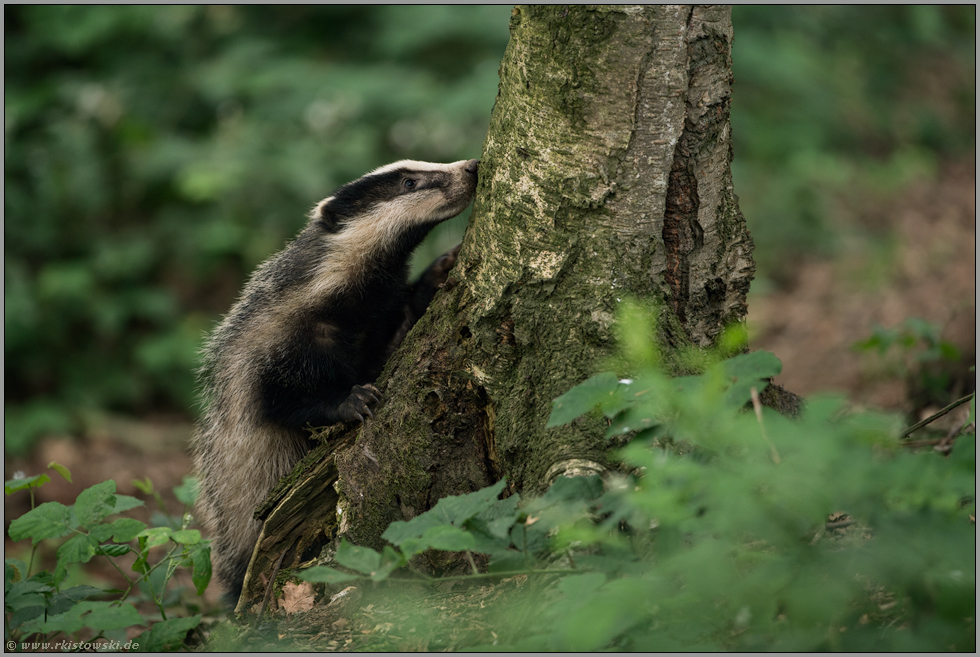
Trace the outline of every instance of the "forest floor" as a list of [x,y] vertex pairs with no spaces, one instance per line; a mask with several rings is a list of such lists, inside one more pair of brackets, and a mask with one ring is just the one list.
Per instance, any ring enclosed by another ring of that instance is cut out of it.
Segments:
[[[916,384],[916,351],[883,355],[857,352],[852,345],[870,337],[876,326],[897,327],[908,317],[919,317],[942,328],[943,338],[955,345],[963,357],[950,372],[958,389],[950,391],[950,399],[969,393],[975,376],[966,369],[975,362],[976,243],[975,168],[971,160],[944,165],[936,179],[908,185],[890,202],[860,215],[861,231],[842,225],[842,245],[834,259],[810,258],[801,262],[791,280],[769,293],[749,295],[750,348],[773,351],[783,362],[783,372],[775,381],[803,396],[829,392],[844,394],[855,405],[903,412],[911,422],[938,409],[942,402],[928,397]],[[72,483],[55,476],[38,493],[37,502],[56,500],[69,505],[85,487],[111,478],[116,480],[119,493],[146,499],[145,522],[156,505],[131,483],[148,477],[167,502],[170,514],[183,511],[170,492],[193,467],[186,450],[193,426],[187,418],[162,417],[137,419],[109,418],[83,436],[52,436],[42,440],[28,457],[5,459],[5,480],[19,471],[29,475],[41,473],[54,460],[73,472]],[[385,623],[370,624],[380,609],[373,607],[349,623],[338,606],[329,620],[336,632],[309,638],[309,647],[331,650],[362,648],[368,635],[384,631]],[[107,564],[87,570],[88,584],[118,585],[118,574]],[[15,518],[29,509],[28,495],[19,493],[5,499],[5,518]],[[7,542],[4,555],[28,559],[29,546]],[[403,649],[449,649],[406,636]],[[494,585],[465,603],[483,605],[484,598],[497,596]],[[204,596],[217,610],[219,593],[214,586]]]

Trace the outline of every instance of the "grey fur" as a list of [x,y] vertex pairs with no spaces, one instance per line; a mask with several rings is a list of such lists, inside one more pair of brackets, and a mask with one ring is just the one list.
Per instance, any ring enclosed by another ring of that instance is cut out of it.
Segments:
[[[257,269],[232,308],[205,343],[199,380],[206,409],[195,433],[193,452],[200,478],[199,511],[213,541],[214,571],[237,600],[261,525],[251,515],[268,493],[309,449],[307,426],[362,420],[378,400],[371,386],[386,358],[425,308],[413,307],[412,298],[431,299],[431,294],[415,293],[432,276],[424,276],[414,287],[406,285],[407,260],[415,246],[435,224],[458,214],[471,202],[476,187],[476,160],[442,164],[406,161],[390,164],[346,185],[314,208],[309,222],[296,239]],[[439,271],[447,270],[455,260],[455,251],[440,259]]]

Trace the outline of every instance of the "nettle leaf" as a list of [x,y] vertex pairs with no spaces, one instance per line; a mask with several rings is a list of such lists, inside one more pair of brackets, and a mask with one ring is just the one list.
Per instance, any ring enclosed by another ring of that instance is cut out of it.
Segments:
[[381,581],[387,578],[393,572],[399,568],[407,564],[407,558],[401,553],[390,546],[384,546],[382,553],[381,564],[379,568],[371,577],[372,581]]
[[78,523],[73,510],[57,502],[47,502],[40,505],[11,522],[8,533],[12,540],[17,541],[30,537],[35,545],[44,539],[61,537],[71,532]]
[[138,644],[141,651],[148,652],[156,652],[171,651],[182,646],[188,632],[198,626],[202,620],[200,614],[182,618],[173,618],[156,623],[148,630],[142,633],[134,640],[134,644]]
[[37,488],[50,481],[50,477],[45,474],[38,475],[5,481],[4,486],[5,494],[9,495],[15,492],[31,488]]
[[5,609],[15,613],[20,612],[16,625],[21,624],[39,615],[48,606],[48,600],[54,588],[44,583],[32,580],[25,580],[13,583],[5,593],[4,602]]
[[377,571],[381,564],[381,554],[370,548],[352,545],[343,538],[335,556],[335,560],[342,565],[367,575],[371,575]]
[[409,558],[427,549],[433,549],[456,552],[467,550],[474,550],[477,543],[471,534],[459,528],[448,525],[440,525],[429,529],[420,537],[407,539],[400,546]]
[[199,530],[191,529],[184,529],[180,530],[174,531],[171,538],[177,543],[183,545],[194,545],[201,542],[202,538]]
[[144,502],[135,497],[124,495],[116,495],[114,504],[112,509],[111,514],[121,513],[140,506],[144,506]]
[[52,596],[48,610],[48,615],[54,615],[66,612],[70,607],[79,601],[92,596],[104,593],[101,589],[86,585],[78,585],[64,590]]
[[40,622],[36,620],[22,626],[22,631],[26,633],[38,632],[45,633],[61,632],[71,634],[86,626],[98,631],[105,631],[125,628],[136,625],[142,625],[144,621],[134,606],[127,604],[120,605],[111,602],[95,601],[82,601],[74,605],[64,613],[48,616],[46,621]]
[[81,525],[87,528],[98,523],[112,513],[116,501],[114,495],[116,488],[116,483],[112,480],[107,480],[84,490],[77,497],[74,508]]
[[131,518],[120,518],[113,521],[109,526],[111,529],[111,535],[114,541],[121,543],[132,541],[138,536],[138,534],[147,528],[146,524],[138,520]]
[[212,574],[212,569],[210,555],[211,550],[209,544],[198,544],[191,553],[190,558],[193,565],[192,580],[196,588],[198,595],[202,595],[210,581]]
[[593,409],[596,406],[605,403],[613,404],[615,400],[615,395],[620,384],[615,374],[610,372],[606,372],[594,376],[573,388],[561,396],[554,400],[551,414],[545,428],[564,425]]
[[645,430],[654,427],[660,426],[661,422],[655,417],[651,405],[644,404],[632,407],[617,415],[606,430],[605,437],[610,438],[623,434],[632,432]]
[[347,573],[325,566],[315,566],[298,573],[299,578],[312,583],[320,583],[337,584],[360,579],[361,576]]
[[171,538],[173,534],[173,530],[169,527],[154,527],[145,529],[138,533],[137,537],[140,541],[141,548],[147,549],[167,543]]
[[69,564],[74,563],[87,563],[91,558],[97,554],[98,542],[86,534],[77,534],[70,538],[57,549],[57,562],[59,567],[64,568]]
[[777,375],[781,372],[782,366],[781,362],[773,353],[766,351],[756,351],[746,354],[742,354],[726,360],[721,363],[723,370],[731,385],[726,394],[726,402],[735,406],[741,406],[747,403],[751,398],[751,390],[754,386],[759,393],[769,384],[765,380]]
[[458,496],[450,496],[442,499],[431,509],[407,522],[401,521],[392,522],[381,537],[396,545],[401,545],[404,540],[421,538],[431,528],[447,524],[460,527],[471,518],[493,507],[497,502],[497,498],[506,485],[507,480],[503,479],[495,484],[475,492]]
[[495,484],[472,493],[456,496],[451,496],[441,499],[429,513],[436,517],[441,519],[458,527],[471,518],[495,505],[500,494],[506,486],[506,481],[503,479]]

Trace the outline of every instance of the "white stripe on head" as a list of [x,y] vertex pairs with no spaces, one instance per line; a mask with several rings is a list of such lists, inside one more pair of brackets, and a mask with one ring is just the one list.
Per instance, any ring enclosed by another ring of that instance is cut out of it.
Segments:
[[378,168],[365,175],[373,175],[385,173],[401,169],[406,169],[412,171],[449,171],[460,166],[466,162],[465,160],[445,164],[441,163],[434,163],[411,160],[401,160]]

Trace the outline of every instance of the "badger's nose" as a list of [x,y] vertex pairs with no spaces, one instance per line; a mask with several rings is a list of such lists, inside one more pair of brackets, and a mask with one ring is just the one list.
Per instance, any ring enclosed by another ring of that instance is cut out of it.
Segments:
[[475,176],[477,173],[480,160],[472,159],[467,162],[464,168],[465,171],[470,174]]

